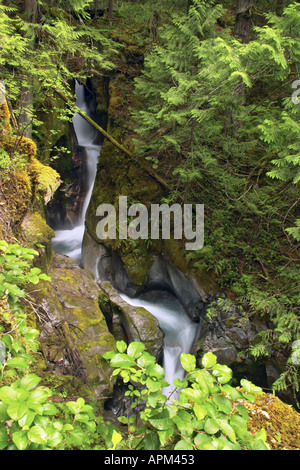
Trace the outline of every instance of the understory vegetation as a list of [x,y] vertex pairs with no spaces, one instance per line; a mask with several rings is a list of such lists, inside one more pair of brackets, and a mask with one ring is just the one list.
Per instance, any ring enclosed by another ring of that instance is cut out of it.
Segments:
[[[231,387],[232,371],[228,366],[218,364],[215,354],[207,353],[202,359],[202,368],[196,368],[196,358],[190,354],[181,354],[181,363],[186,373],[185,380],[174,379],[174,390],[166,394],[163,388],[169,385],[164,379],[164,370],[146,350],[142,343],[134,342],[128,345],[123,341],[116,341],[117,350],[108,352],[103,355],[113,369],[113,376],[119,375],[128,386],[126,396],[132,397],[132,415],[118,417],[119,425],[112,424],[100,414],[96,403],[87,403],[83,397],[73,401],[61,402],[50,387],[43,385],[43,378],[34,372],[39,350],[39,332],[35,327],[35,322],[24,289],[28,283],[38,286],[40,280],[51,281],[37,268],[31,268],[32,261],[38,252],[15,245],[1,241],[0,271],[2,287],[0,345],[0,371],[1,375],[0,400],[0,450],[58,450],[75,449],[118,450],[268,450],[272,447],[267,441],[267,431],[262,427],[258,429],[249,429],[249,412],[246,405],[256,402],[254,397],[264,395],[262,389],[243,378],[239,387]],[[287,442],[287,450],[297,446],[297,440]],[[140,403],[144,404],[138,413],[133,412]]]

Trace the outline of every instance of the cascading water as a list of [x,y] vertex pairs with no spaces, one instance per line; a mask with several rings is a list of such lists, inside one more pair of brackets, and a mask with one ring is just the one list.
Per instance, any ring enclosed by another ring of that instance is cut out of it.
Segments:
[[[99,132],[77,113],[73,116],[73,124],[79,147],[84,148],[87,159],[87,185],[88,191],[85,197],[80,213],[79,222],[77,226],[69,230],[57,230],[54,238],[52,242],[54,250],[59,253],[66,255],[80,263],[81,261],[82,242],[85,228],[85,217],[92,193],[96,176],[99,153],[102,146],[96,143],[99,138]],[[85,98],[85,87],[76,81],[75,83],[76,105],[89,116],[90,110]]]
[[174,387],[173,382],[176,378],[183,380],[185,376],[185,372],[181,365],[180,356],[183,353],[190,353],[194,342],[198,326],[187,315],[182,305],[174,295],[166,291],[153,290],[146,292],[135,298],[131,298],[123,294],[120,296],[129,304],[139,307],[143,307],[155,316],[159,322],[161,328],[165,334],[164,343],[164,352],[163,365],[165,372],[165,379],[170,385],[162,391],[167,397],[171,397],[170,401],[173,399],[178,398],[178,394],[172,394]]
[[[123,294],[121,296],[127,303],[134,306],[143,307],[158,319],[161,328],[165,334],[164,343],[164,360],[163,365],[165,372],[165,379],[171,385],[163,390],[164,394],[172,399],[177,398],[173,393],[174,387],[173,382],[175,378],[184,380],[185,372],[181,365],[180,358],[181,353],[189,353],[194,342],[197,329],[197,326],[187,315],[183,307],[177,298],[169,292],[155,290],[144,293],[136,298],[131,298]],[[66,255],[81,263],[82,245],[85,227],[85,216],[91,198],[97,171],[98,158],[100,153],[101,145],[95,144],[99,138],[99,134],[97,130],[83,119],[80,115],[76,114],[73,118],[73,124],[79,146],[85,149],[87,160],[87,186],[88,190],[81,209],[79,225],[70,230],[57,230],[53,242],[53,246],[56,252]],[[77,99],[75,104],[88,115],[90,110],[85,98],[85,88],[76,81],[75,91]]]

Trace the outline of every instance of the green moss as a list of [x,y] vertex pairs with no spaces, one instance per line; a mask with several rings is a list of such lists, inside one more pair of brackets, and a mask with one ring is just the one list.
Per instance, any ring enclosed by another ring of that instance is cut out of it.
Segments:
[[60,176],[55,170],[48,166],[44,165],[35,158],[32,157],[29,170],[32,178],[35,184],[37,190],[43,192],[44,199],[46,204],[51,200],[55,192],[61,184]]
[[270,446],[271,450],[300,450],[300,437],[299,433],[300,425],[300,414],[290,406],[284,403],[278,398],[274,396],[266,394],[257,396],[254,403],[243,403],[247,408],[249,412],[249,429],[254,432],[262,428],[266,429],[267,437],[267,441]]
[[55,234],[53,230],[47,225],[45,219],[37,212],[32,213],[28,213],[24,219],[22,223],[22,235],[26,243],[32,246],[39,244],[46,245],[51,241]]

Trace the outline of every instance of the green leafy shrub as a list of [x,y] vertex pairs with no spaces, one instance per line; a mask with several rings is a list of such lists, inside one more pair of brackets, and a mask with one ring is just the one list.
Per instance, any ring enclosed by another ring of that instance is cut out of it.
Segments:
[[[241,380],[241,388],[233,388],[229,383],[232,377],[232,370],[228,367],[217,363],[215,354],[207,353],[202,360],[202,369],[197,368],[195,356],[188,354],[181,354],[181,363],[187,374],[184,381],[174,380],[174,389],[168,397],[163,393],[162,389],[168,385],[164,379],[164,370],[155,362],[155,358],[145,351],[142,343],[133,342],[128,346],[120,340],[117,344],[117,351],[109,352],[103,355],[114,369],[113,375],[120,375],[125,383],[129,383],[126,395],[134,397],[132,405],[134,409],[140,401],[145,403],[145,409],[139,414],[144,425],[138,427],[134,425],[135,417],[120,417],[119,421],[127,426],[127,432],[123,440],[116,444],[116,449],[217,450],[268,450],[265,430],[260,430],[253,436],[247,426],[249,417],[247,409],[239,403],[240,399],[254,401],[255,395],[261,394],[262,390],[246,380]],[[172,396],[179,391],[179,398],[172,400]]]
[[38,268],[32,267],[32,260],[39,254],[35,250],[22,247],[18,244],[9,244],[4,241],[0,241],[0,298],[7,296],[10,303],[16,303],[19,298],[24,298],[26,295],[24,288],[28,283],[37,284],[42,280],[49,280],[51,279]]
[[[107,424],[103,425],[103,418],[96,416],[93,406],[87,404],[83,398],[56,405],[51,400],[53,393],[51,389],[42,385],[42,378],[31,372],[31,368],[35,361],[34,353],[38,350],[39,345],[38,336],[40,332],[29,324],[27,312],[19,300],[27,297],[26,288],[29,283],[36,285],[42,280],[50,281],[49,277],[42,273],[40,269],[32,267],[32,262],[38,254],[35,250],[24,248],[17,244],[10,244],[0,240],[0,319],[0,433],[0,450],[41,450],[89,448],[97,442],[98,447],[114,446],[112,438],[115,428]],[[106,435],[106,440],[99,438]]]

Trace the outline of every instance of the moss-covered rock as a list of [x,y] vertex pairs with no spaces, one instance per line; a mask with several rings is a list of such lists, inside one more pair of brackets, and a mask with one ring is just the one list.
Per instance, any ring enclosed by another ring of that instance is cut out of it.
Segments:
[[49,227],[44,219],[39,212],[34,212],[26,214],[26,215],[22,222],[22,235],[27,244],[34,246],[38,244],[48,245],[51,240],[55,235],[54,231]]
[[87,273],[78,266],[76,262],[62,255],[54,255],[53,262],[49,269],[49,274],[51,278],[51,284],[46,283],[37,291],[32,293],[42,312],[41,319],[41,342],[44,356],[47,361],[49,370],[59,376],[71,376],[77,378],[77,387],[80,383],[80,389],[73,390],[73,395],[80,393],[84,396],[89,395],[97,397],[107,397],[111,393],[113,385],[110,379],[110,371],[106,362],[102,357],[103,352],[115,349],[115,339],[109,331],[104,317],[98,305],[98,287]]
[[35,142],[31,139],[14,134],[13,130],[10,124],[10,115],[7,104],[0,105],[0,143],[7,160],[5,166],[0,173],[0,236],[8,241],[19,235],[20,227],[23,220],[26,215],[30,214],[32,208],[37,194],[42,194],[44,200],[44,204],[48,202],[60,184],[60,178],[58,173],[54,170],[38,161],[36,157],[37,148]]
[[248,427],[253,433],[262,428],[266,429],[267,441],[271,450],[300,450],[300,437],[299,433],[300,425],[300,414],[291,406],[284,403],[277,397],[268,394],[264,394],[256,397],[255,402],[243,402],[243,405],[248,409],[249,415],[249,422]]

